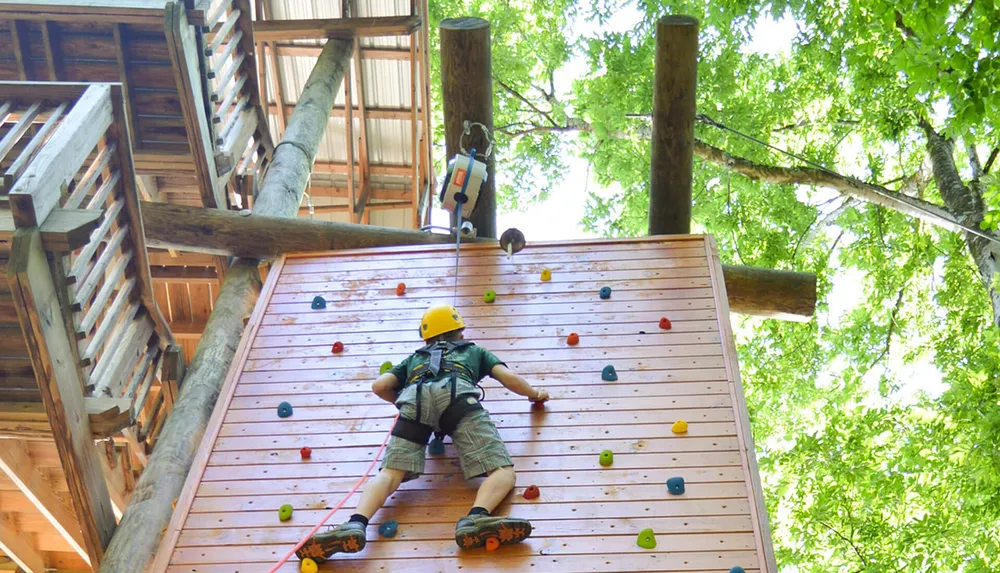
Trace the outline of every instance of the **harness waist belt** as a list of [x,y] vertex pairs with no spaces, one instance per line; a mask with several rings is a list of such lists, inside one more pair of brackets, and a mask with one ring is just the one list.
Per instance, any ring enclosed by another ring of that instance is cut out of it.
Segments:
[[[454,401],[442,413],[438,423],[441,430],[439,438],[445,435],[450,435],[456,430],[458,425],[464,417],[474,412],[484,409],[481,403],[472,396]],[[434,432],[433,427],[407,418],[399,417],[392,431],[392,435],[425,446]]]

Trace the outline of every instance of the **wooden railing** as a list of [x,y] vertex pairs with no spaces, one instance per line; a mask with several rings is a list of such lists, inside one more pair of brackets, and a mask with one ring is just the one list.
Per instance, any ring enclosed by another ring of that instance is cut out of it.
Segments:
[[[173,402],[176,386],[166,383],[160,372],[174,340],[154,300],[120,86],[103,84],[0,84],[0,112],[5,104],[19,113],[17,125],[6,133],[1,150],[16,154],[1,164],[15,230],[8,272],[20,321],[45,403],[44,377],[59,378],[48,382],[79,387],[88,411],[92,437],[110,438],[129,449],[142,464]],[[61,321],[47,320],[39,293],[54,290]],[[33,349],[30,332],[44,333]],[[113,466],[118,457],[110,447],[107,462]],[[37,127],[32,135],[22,124]],[[36,232],[41,241],[29,239]]]

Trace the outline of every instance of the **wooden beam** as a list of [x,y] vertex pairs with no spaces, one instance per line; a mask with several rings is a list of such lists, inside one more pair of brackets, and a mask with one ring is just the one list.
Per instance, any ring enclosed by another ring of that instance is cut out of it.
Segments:
[[359,39],[354,37],[354,77],[358,102],[359,116],[359,145],[358,150],[360,166],[360,191],[357,196],[357,200],[353,207],[355,220],[360,223],[365,215],[372,189],[367,132],[367,120],[363,72],[360,57],[360,46]]
[[[262,287],[255,260],[238,260],[228,271],[172,412],[167,418],[154,449],[122,519],[118,534],[114,537],[99,572],[145,571],[156,552],[161,536],[173,513],[173,504],[179,495],[198,450],[200,438],[206,427],[235,352],[232,340],[239,340],[243,327],[243,317],[250,314]],[[257,216],[294,218],[310,175],[310,169],[323,136],[335,95],[340,89],[353,47],[352,42],[328,41],[305,85],[297,107],[289,122],[281,145],[275,147],[271,165],[254,207]]]
[[[491,44],[489,23],[479,18],[444,19],[440,25],[442,98],[446,145],[446,155],[449,159],[460,154],[463,142],[467,151],[474,147],[478,154],[485,154],[488,144],[482,129],[472,128],[469,135],[463,138],[465,121],[484,124],[493,134],[493,98],[491,68]],[[488,179],[480,190],[476,205],[469,219],[478,231],[478,236],[496,238],[496,218],[495,163],[493,154],[486,160]]]
[[355,160],[354,156],[355,142],[353,134],[354,124],[354,110],[351,85],[349,81],[344,81],[345,106],[344,104],[345,129],[346,165],[351,165],[351,169],[346,169],[348,185],[348,204],[352,212],[357,202],[357,193],[354,169]]
[[321,39],[326,38],[347,39],[362,37],[407,36],[420,26],[420,18],[415,16],[394,16],[384,17],[287,20],[254,21],[255,39],[262,42],[275,42],[305,39]]
[[189,23],[182,2],[167,2],[164,13],[166,37],[183,114],[188,142],[195,164],[203,203],[206,207],[226,209],[227,205],[224,187],[217,182],[213,140],[207,116],[202,79],[199,49],[194,29]]
[[723,271],[730,307],[735,312],[791,321],[808,322],[815,313],[817,294],[816,274],[808,273],[729,265],[723,265]]
[[[376,175],[395,176],[403,178],[409,177],[411,169],[410,165],[397,165],[375,164],[369,166],[369,175]],[[349,171],[346,163],[340,162],[316,162],[313,168],[313,172],[318,173],[330,173],[345,174]],[[360,163],[355,163],[355,167],[360,173]]]
[[10,193],[9,198],[17,227],[22,228],[39,226],[58,203],[62,192],[67,189],[81,166],[101,139],[112,122],[111,87],[107,84],[96,84],[87,89],[63,120],[32,162],[17,181]]
[[64,79],[62,55],[58,41],[60,34],[56,23],[49,21],[45,21],[41,23],[43,47],[45,54],[47,70],[51,81],[58,81]]
[[[409,57],[409,50],[405,48],[373,48],[361,48],[361,55],[362,59],[384,60],[393,60],[406,61]],[[317,57],[322,50],[322,46],[274,43],[278,56]]]
[[18,440],[9,440],[0,449],[0,472],[5,473],[31,502],[35,507],[52,525],[73,549],[89,565],[90,559],[85,547],[79,524],[69,508],[54,493],[52,486],[36,468],[30,456],[25,442]]
[[133,101],[132,88],[133,84],[130,71],[129,56],[124,44],[126,31],[125,24],[116,23],[112,25],[118,73],[122,85],[127,119],[130,123],[131,144],[134,149],[142,149],[142,139],[138,135],[138,116]]
[[[101,223],[102,213],[94,210],[72,209],[55,209],[49,215],[40,228],[43,247],[47,252],[55,252],[66,253],[74,251],[89,242],[90,233]],[[12,214],[8,211],[0,211],[0,243],[10,243],[16,230]]]
[[412,111],[411,122],[411,163],[413,171],[411,186],[412,192],[413,228],[419,228],[419,216],[420,174],[420,157],[418,140],[419,130],[417,97],[418,89],[418,63],[420,30],[410,36],[411,51],[410,66],[411,83],[410,88],[410,106]]
[[694,127],[696,107],[696,82],[699,22],[695,19],[685,16],[666,16],[657,21],[653,105],[648,229],[650,235],[690,233],[692,198]]
[[10,557],[22,569],[27,573],[46,573],[45,562],[31,538],[31,534],[19,532],[10,519],[0,512],[0,551]]
[[[373,119],[410,120],[413,110],[408,108],[369,108],[366,108],[367,118]],[[331,117],[345,117],[347,113],[346,106],[339,105],[334,107],[331,113]],[[270,103],[267,107],[268,114],[277,115],[279,110],[278,106]],[[286,113],[294,110],[295,105],[287,103],[285,105]],[[355,115],[360,112],[359,108],[353,106],[352,110]],[[423,113],[422,109],[417,112]]]
[[[267,64],[267,68],[271,83],[274,86],[275,106],[278,111],[277,115],[279,128],[278,137],[280,139],[286,129],[287,121],[287,113],[281,80],[280,71],[276,54],[272,46],[268,49],[268,44],[264,43],[263,46],[268,51]],[[264,65],[263,61],[260,65]]]
[[50,266],[42,247],[40,233],[37,229],[19,229],[15,235],[7,272],[18,316],[28,347],[43,403],[51,425],[62,465],[69,487],[70,495],[92,565],[100,563],[116,526],[105,481],[95,453],[83,396],[83,381],[73,361],[70,344],[75,335],[68,331],[63,320]]
[[10,28],[11,40],[17,67],[18,78],[22,81],[29,81],[30,51],[26,22],[19,20],[10,20]]
[[[18,0],[0,3],[0,19],[18,19],[36,21],[61,21],[78,23],[91,21],[114,22],[133,24],[160,25],[163,20],[163,4],[155,1],[143,0],[90,1],[86,0],[45,0],[41,2],[33,2],[25,0]],[[203,10],[198,7],[190,11],[190,23],[200,25],[205,22],[205,15]]]

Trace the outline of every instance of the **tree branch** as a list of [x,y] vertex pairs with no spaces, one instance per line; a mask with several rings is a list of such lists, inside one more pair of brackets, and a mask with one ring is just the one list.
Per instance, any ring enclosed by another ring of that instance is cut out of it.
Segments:
[[973,173],[973,179],[979,180],[983,173],[983,169],[980,162],[975,142],[971,137],[965,137],[963,140],[965,144],[969,162],[971,168]]
[[544,117],[545,119],[549,121],[552,126],[557,127],[559,124],[554,120],[550,114],[540,109],[521,94],[506,84],[496,76],[494,74],[493,78],[503,89],[511,94],[527,105],[533,110]]
[[880,362],[889,352],[893,335],[897,326],[898,315],[901,309],[903,299],[907,284],[904,284],[900,289],[891,314],[886,338],[883,350],[879,356],[872,362],[868,369],[870,369]]
[[915,39],[919,39],[915,32],[909,27],[904,24],[903,18],[903,14],[899,10],[895,10],[895,23],[897,28],[902,31],[906,38]]
[[866,570],[869,565],[869,561],[862,553],[853,540],[846,537],[837,530],[822,520],[816,520],[821,524],[850,546],[858,556]]
[[997,157],[1000,152],[1000,147],[994,147],[989,156],[986,163],[983,168],[983,173],[988,174],[993,164]]

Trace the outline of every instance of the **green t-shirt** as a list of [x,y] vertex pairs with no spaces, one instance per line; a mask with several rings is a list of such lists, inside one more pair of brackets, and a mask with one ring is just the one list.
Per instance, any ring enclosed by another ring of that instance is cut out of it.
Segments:
[[[447,360],[458,363],[466,367],[472,374],[474,379],[468,381],[475,384],[485,377],[490,375],[495,365],[506,364],[485,348],[472,344],[451,351],[446,355]],[[414,353],[395,366],[390,372],[400,381],[400,387],[404,387],[409,379],[410,375],[414,368],[429,361],[429,354]]]

